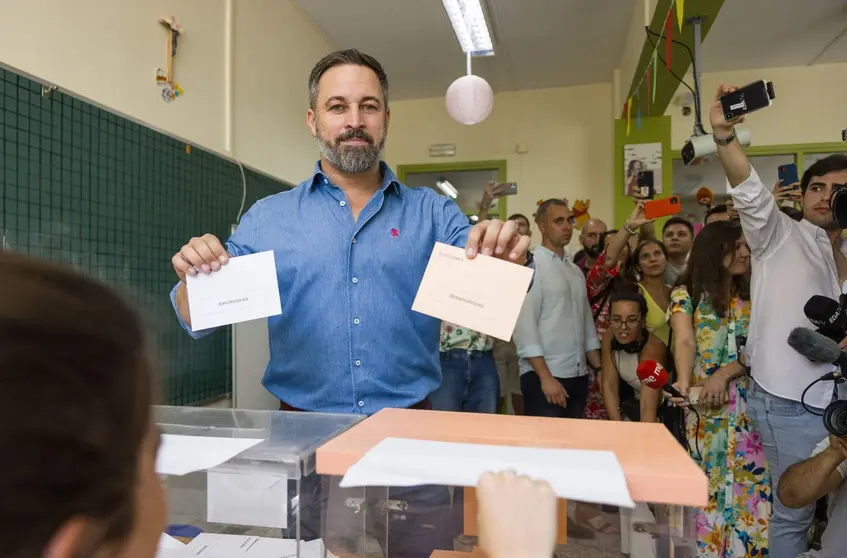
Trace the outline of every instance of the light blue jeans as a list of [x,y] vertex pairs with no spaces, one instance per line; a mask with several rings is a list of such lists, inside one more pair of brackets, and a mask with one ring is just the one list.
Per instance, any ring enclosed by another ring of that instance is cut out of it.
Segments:
[[748,411],[761,437],[771,474],[773,491],[773,513],[769,526],[769,558],[795,558],[809,548],[806,541],[807,532],[814,518],[815,503],[801,509],[791,509],[784,506],[778,499],[778,482],[784,471],[795,463],[808,459],[817,444],[828,436],[821,417],[807,412],[800,402],[782,398],[768,393],[753,380],[748,397]]

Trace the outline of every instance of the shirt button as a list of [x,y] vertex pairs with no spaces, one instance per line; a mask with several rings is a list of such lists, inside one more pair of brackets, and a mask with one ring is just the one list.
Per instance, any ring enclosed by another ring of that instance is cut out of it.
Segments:
[[356,242],[356,238],[353,238],[352,241],[353,244],[357,243]]
[[359,318],[355,318],[353,321],[353,322],[355,325],[359,325],[360,324],[360,320]]
[[341,201],[340,204],[341,208],[342,207],[346,206],[346,202],[345,201]]
[[359,280],[358,279],[357,277],[353,277],[352,280],[353,283],[356,284],[357,284]]
[[356,359],[355,364],[357,367],[361,365],[361,361]]
[[359,407],[363,407],[364,405],[364,401],[358,401],[358,405]]

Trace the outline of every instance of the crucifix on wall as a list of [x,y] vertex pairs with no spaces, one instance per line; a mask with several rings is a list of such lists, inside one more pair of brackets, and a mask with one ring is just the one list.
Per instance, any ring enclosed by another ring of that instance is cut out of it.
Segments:
[[166,102],[170,102],[183,94],[183,92],[179,85],[175,80],[174,71],[174,59],[177,53],[179,39],[183,31],[181,26],[177,22],[174,16],[160,19],[159,22],[167,29],[166,70],[158,69],[156,79],[158,84],[163,86],[162,96]]

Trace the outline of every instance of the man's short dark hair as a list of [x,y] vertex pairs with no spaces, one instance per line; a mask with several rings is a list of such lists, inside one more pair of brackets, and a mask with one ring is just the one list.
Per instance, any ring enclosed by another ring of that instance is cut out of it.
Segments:
[[812,164],[804,173],[800,182],[801,192],[805,193],[813,177],[821,177],[831,172],[847,170],[847,155],[840,153],[836,153],[821,159]]
[[688,220],[682,217],[675,216],[668,219],[664,224],[662,234],[671,226],[676,225],[682,225],[686,227],[689,231],[692,237],[694,236],[694,229],[692,223]]
[[507,221],[512,221],[517,219],[521,219],[525,220],[528,225],[530,222],[528,218],[524,215],[520,213],[515,213],[508,217]]
[[704,224],[708,222],[710,216],[723,213],[728,213],[728,206],[725,204],[718,204],[708,210],[704,218]]
[[536,223],[543,222],[546,218],[546,214],[551,206],[568,207],[568,204],[564,200],[556,198],[546,200],[539,205],[535,217]]
[[387,77],[380,63],[374,58],[355,49],[347,49],[334,52],[321,59],[314,67],[311,72],[308,83],[310,108],[314,110],[316,107],[319,81],[328,70],[334,67],[344,65],[355,65],[367,67],[375,73],[379,81],[384,99],[384,105],[388,107],[389,87]]

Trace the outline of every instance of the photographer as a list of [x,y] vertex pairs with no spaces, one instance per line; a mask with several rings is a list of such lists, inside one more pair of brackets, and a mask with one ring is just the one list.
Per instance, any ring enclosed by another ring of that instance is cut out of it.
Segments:
[[813,505],[820,498],[830,495],[829,510],[829,524],[832,526],[824,531],[821,542],[823,558],[839,558],[847,555],[847,531],[843,527],[847,522],[847,492],[844,488],[844,480],[847,475],[847,440],[830,435],[828,439],[821,441],[813,452],[811,457],[788,468],[784,473],[778,487],[778,496],[786,507],[798,509]]
[[[841,285],[847,278],[847,256],[829,204],[832,191],[847,182],[847,156],[832,155],[813,163],[803,175],[800,186],[804,219],[798,222],[782,212],[769,187],[765,186],[751,165],[736,137],[734,125],[744,119],[725,120],[720,97],[736,90],[720,84],[709,114],[718,154],[730,186],[729,190],[752,254],[752,312],[747,350],[751,356],[752,378],[748,403],[750,417],[761,436],[774,485],[778,484],[781,475],[789,466],[808,457],[816,445],[827,433],[819,417],[805,411],[801,399],[804,390],[822,375],[832,370],[833,366],[811,363],[788,346],[786,340],[792,328],[810,325],[802,309],[812,295],[822,295],[837,299],[841,293]],[[788,508],[776,497],[769,532],[769,550],[771,558],[795,558],[807,549],[806,534],[814,516],[814,503],[799,509]],[[810,407],[823,409],[832,399],[834,385],[822,382],[808,389],[805,400]]]

